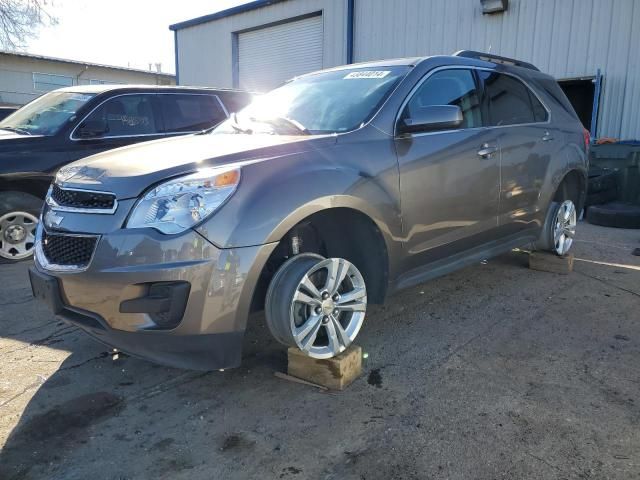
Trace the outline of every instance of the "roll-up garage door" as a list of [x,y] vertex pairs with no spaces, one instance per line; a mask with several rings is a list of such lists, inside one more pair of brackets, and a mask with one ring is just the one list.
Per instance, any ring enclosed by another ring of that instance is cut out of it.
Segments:
[[238,52],[239,88],[261,92],[267,91],[278,86],[290,78],[322,68],[323,46],[323,26],[321,14],[312,17],[249,31],[238,34]]

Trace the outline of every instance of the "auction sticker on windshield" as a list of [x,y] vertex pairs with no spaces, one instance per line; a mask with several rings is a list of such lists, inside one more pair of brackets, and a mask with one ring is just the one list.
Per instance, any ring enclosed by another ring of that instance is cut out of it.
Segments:
[[70,100],[73,100],[85,102],[89,100],[93,97],[92,95],[80,94],[74,94],[69,97]]
[[356,72],[352,72],[346,75],[343,79],[380,79],[385,77],[392,72],[388,71],[360,71]]

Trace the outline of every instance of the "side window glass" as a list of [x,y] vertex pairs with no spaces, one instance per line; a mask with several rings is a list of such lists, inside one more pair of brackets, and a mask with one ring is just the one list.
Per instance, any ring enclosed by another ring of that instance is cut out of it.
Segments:
[[470,70],[462,69],[452,69],[439,71],[430,76],[418,89],[408,103],[403,114],[403,118],[414,116],[424,107],[438,105],[453,105],[461,108],[463,116],[463,121],[460,128],[472,128],[481,126],[481,114],[480,101],[473,74]]
[[215,96],[209,95],[167,94],[161,94],[161,100],[165,124],[165,132],[169,133],[174,132],[190,132],[202,130],[218,124],[226,119],[226,115],[219,102]]
[[532,91],[528,89],[532,106],[533,107],[534,115],[535,122],[543,122],[547,121],[548,117],[548,112]]
[[[501,126],[518,124],[533,123],[541,120],[536,120],[536,115],[532,101],[533,96],[526,85],[512,76],[498,73],[481,71],[480,75],[483,80],[489,104],[489,115],[490,125],[495,126]],[[546,117],[546,112],[538,100],[539,108],[545,113],[538,112],[537,115]]]
[[90,136],[106,138],[110,137],[144,135],[159,133],[156,123],[153,108],[153,95],[134,95],[117,96],[106,101],[90,114],[79,127],[79,131],[90,129],[94,134]]

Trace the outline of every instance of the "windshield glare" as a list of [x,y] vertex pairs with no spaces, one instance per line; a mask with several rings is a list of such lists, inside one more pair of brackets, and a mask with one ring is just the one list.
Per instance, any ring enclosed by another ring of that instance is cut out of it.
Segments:
[[16,130],[33,135],[54,135],[67,121],[73,117],[82,106],[95,95],[90,94],[67,92],[50,92],[31,102],[0,122],[0,129]]
[[398,83],[410,71],[408,66],[345,69],[315,74],[296,79],[266,94],[256,98],[250,105],[218,127],[214,133],[325,134],[347,132],[360,127],[372,117]]

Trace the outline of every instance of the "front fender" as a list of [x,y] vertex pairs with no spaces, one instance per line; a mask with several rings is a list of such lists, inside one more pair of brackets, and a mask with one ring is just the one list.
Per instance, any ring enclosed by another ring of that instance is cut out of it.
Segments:
[[389,243],[401,236],[401,221],[397,188],[397,170],[393,161],[385,160],[366,162],[360,161],[358,166],[366,163],[366,170],[358,169],[355,162],[351,163],[347,152],[336,147],[305,154],[277,158],[251,164],[243,168],[240,185],[232,198],[210,219],[196,230],[219,248],[228,248],[258,245],[277,242],[295,225],[310,215],[331,208],[350,208],[365,214],[375,222]]

